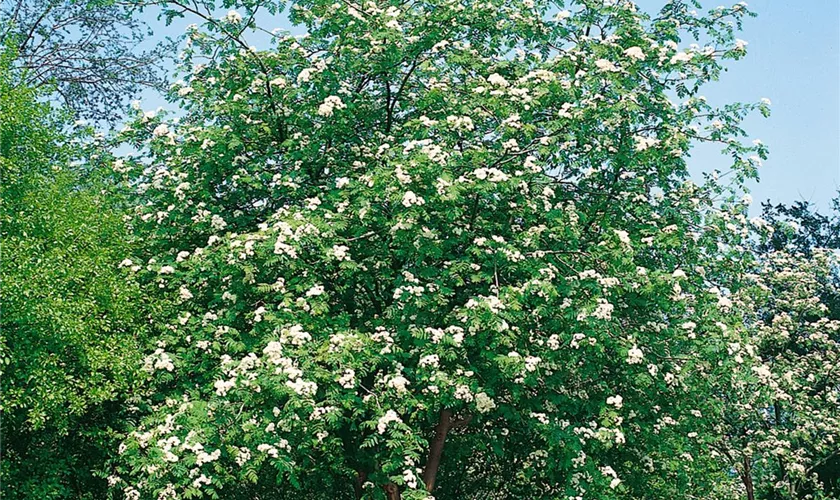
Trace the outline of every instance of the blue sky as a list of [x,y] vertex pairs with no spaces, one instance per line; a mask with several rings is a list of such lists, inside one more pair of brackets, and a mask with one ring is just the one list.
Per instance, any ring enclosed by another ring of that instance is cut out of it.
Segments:
[[[752,212],[760,212],[759,202],[769,200],[786,203],[802,199],[810,201],[820,210],[827,210],[831,200],[840,188],[840,0],[749,0],[749,8],[758,13],[758,17],[746,19],[743,32],[738,36],[749,43],[747,58],[729,64],[729,72],[722,74],[721,81],[709,85],[704,92],[710,103],[720,105],[735,101],[754,102],[765,97],[772,101],[772,116],[766,119],[757,114],[746,121],[744,127],[752,139],[760,139],[770,147],[770,157],[761,168],[761,181],[750,185],[755,204]],[[689,163],[693,172],[727,168],[728,160],[711,147],[696,147]],[[165,30],[150,11],[146,15],[152,27],[160,30],[157,34],[178,35],[191,20],[179,22]],[[665,0],[636,0],[640,8],[649,12],[658,10]],[[146,93],[144,107],[149,108],[164,104],[160,97]],[[278,18],[263,20],[264,25],[289,29],[289,24]],[[701,1],[705,10],[723,3],[730,4],[732,0]]]
[[[744,129],[754,138],[759,138],[770,147],[770,157],[761,168],[761,181],[751,186],[755,203],[769,199],[787,203],[800,199],[812,201],[818,208],[825,210],[840,187],[840,0],[749,0],[749,8],[758,14],[757,18],[747,19],[740,38],[749,42],[747,58],[730,64],[730,70],[721,76],[721,81],[710,85],[704,93],[712,104],[723,104],[734,101],[751,102],[767,96],[772,102],[772,115],[766,119],[758,115],[747,120]],[[690,163],[693,169],[709,170],[723,166],[727,160],[708,148],[697,148]],[[643,0],[636,3],[645,9],[661,4],[661,0]],[[703,2],[704,7],[714,7],[722,1]]]

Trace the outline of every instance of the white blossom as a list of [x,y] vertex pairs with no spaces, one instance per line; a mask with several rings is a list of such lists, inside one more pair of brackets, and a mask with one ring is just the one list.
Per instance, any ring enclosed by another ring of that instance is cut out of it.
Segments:
[[643,362],[644,356],[642,351],[635,345],[628,351],[628,355],[626,360],[628,364],[639,364]]
[[379,434],[384,434],[387,428],[389,423],[395,422],[402,423],[402,421],[396,412],[392,410],[387,410],[383,416],[378,419],[377,426],[377,430]]
[[230,10],[222,19],[231,23],[236,24],[240,23],[243,19],[241,14],[234,10]]
[[416,206],[420,206],[425,204],[425,200],[421,197],[417,196],[413,191],[407,191],[404,195],[402,201],[402,205],[406,207]]
[[629,57],[638,60],[645,60],[645,55],[642,49],[636,45],[625,50],[624,54]]
[[480,392],[475,395],[475,400],[476,410],[480,413],[487,413],[497,407],[492,398],[490,398],[485,392]]
[[344,109],[347,107],[338,96],[331,95],[333,96],[328,96],[318,108],[318,114],[322,116],[329,117],[333,115],[334,110],[339,109]]

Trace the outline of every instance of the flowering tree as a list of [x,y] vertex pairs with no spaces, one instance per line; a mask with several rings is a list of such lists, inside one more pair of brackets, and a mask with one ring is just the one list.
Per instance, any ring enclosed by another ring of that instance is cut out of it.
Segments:
[[838,270],[835,251],[837,247],[837,200],[833,201],[835,212],[827,216],[816,212],[804,201],[789,206],[764,203],[762,216],[750,220],[758,232],[752,241],[754,262],[742,269],[741,276],[731,280],[733,307],[743,312],[742,324],[745,330],[742,342],[733,342],[726,350],[743,367],[726,377],[715,394],[724,398],[724,410],[714,433],[719,439],[709,444],[726,459],[742,480],[746,498],[836,498],[840,492],[840,450],[837,445],[837,409],[838,387],[836,372],[840,349],[838,331]]
[[[122,266],[168,298],[156,320],[161,338],[145,360],[154,387],[137,400],[137,428],[123,441],[111,480],[117,494],[129,499],[285,497],[298,490],[307,498],[586,498],[730,497],[738,483],[706,440],[724,403],[711,396],[739,364],[725,349],[744,332],[721,283],[740,272],[746,220],[735,194],[739,180],[754,177],[766,147],[740,143],[738,123],[752,108],[767,113],[768,102],[712,108],[698,90],[720,74],[722,61],[742,57],[746,44],[733,36],[747,9],[741,4],[700,15],[684,1],[670,1],[656,17],[645,14],[628,1],[549,2],[522,0],[335,3],[305,0],[292,3],[290,19],[309,33],[304,38],[273,31],[273,47],[260,51],[243,40],[260,4],[246,3],[220,19],[192,4],[167,3],[171,16],[188,12],[204,20],[189,29],[183,60],[187,79],[172,90],[187,115],[177,120],[146,111],[122,135],[144,154],[112,162],[136,193],[135,229],[143,244]],[[711,174],[702,187],[688,180],[685,159],[693,140],[719,142],[732,158],[733,191]]]
[[727,350],[739,363],[746,362],[743,372],[734,371],[728,386],[720,391],[726,398],[717,433],[721,440],[712,446],[727,458],[742,480],[746,498],[836,498],[838,491],[836,469],[838,461],[840,383],[836,373],[840,359],[840,322],[830,316],[831,311],[820,297],[836,297],[836,256],[818,247],[809,258],[782,251],[771,252],[761,257],[756,273],[747,275],[747,284],[734,296],[738,309],[746,313],[744,323],[750,332],[743,343],[733,342]]

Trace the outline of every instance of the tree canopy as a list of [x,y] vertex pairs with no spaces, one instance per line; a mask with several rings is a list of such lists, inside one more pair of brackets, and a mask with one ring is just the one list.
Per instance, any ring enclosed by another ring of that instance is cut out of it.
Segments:
[[161,70],[168,51],[172,50],[172,45],[163,40],[149,48],[144,48],[142,41],[152,33],[139,18],[139,4],[107,0],[3,0],[0,4],[0,46],[12,47],[17,55],[9,64],[18,74],[17,84],[48,90],[78,116],[99,121],[114,121],[121,115],[130,98],[145,88],[163,88],[164,81]]

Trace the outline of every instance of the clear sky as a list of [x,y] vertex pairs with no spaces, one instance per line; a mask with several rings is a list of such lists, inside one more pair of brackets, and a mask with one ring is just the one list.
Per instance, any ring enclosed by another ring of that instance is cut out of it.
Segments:
[[[745,20],[744,31],[738,36],[749,43],[747,57],[737,62],[730,62],[729,71],[721,76],[721,81],[708,86],[704,94],[712,105],[721,105],[731,102],[754,102],[765,97],[772,101],[772,116],[766,119],[757,114],[746,121],[744,127],[752,139],[759,138],[770,147],[770,157],[761,168],[761,182],[750,186],[755,203],[752,212],[759,213],[759,202],[769,200],[786,203],[801,199],[811,201],[819,210],[827,210],[830,202],[840,188],[840,0],[749,0],[749,6],[759,17]],[[728,167],[727,159],[710,147],[694,148],[689,164],[694,172]],[[638,7],[649,12],[657,11],[666,0],[637,0]],[[185,20],[157,33],[169,35],[179,35],[185,25],[196,20]],[[144,99],[144,108],[155,107],[162,104],[160,97],[148,94]],[[289,29],[288,23],[276,18],[262,21],[271,28],[278,27]],[[701,0],[704,10],[735,0]],[[151,25],[158,30],[161,26],[150,11],[147,16]]]
[[[823,211],[840,188],[840,0],[748,0],[749,6],[759,17],[746,19],[741,38],[749,42],[747,58],[730,64],[730,70],[721,76],[721,81],[709,86],[705,93],[711,104],[723,104],[734,101],[751,102],[767,96],[772,102],[772,115],[766,119],[757,114],[746,121],[744,129],[754,138],[759,138],[770,147],[770,157],[761,168],[761,181],[751,189],[755,203],[769,199],[786,203],[800,199],[810,200]],[[713,150],[697,148],[690,163],[696,169],[718,168],[727,161]],[[662,0],[640,0],[638,4],[647,10],[662,4]],[[702,2],[704,7],[714,7],[723,1]]]

